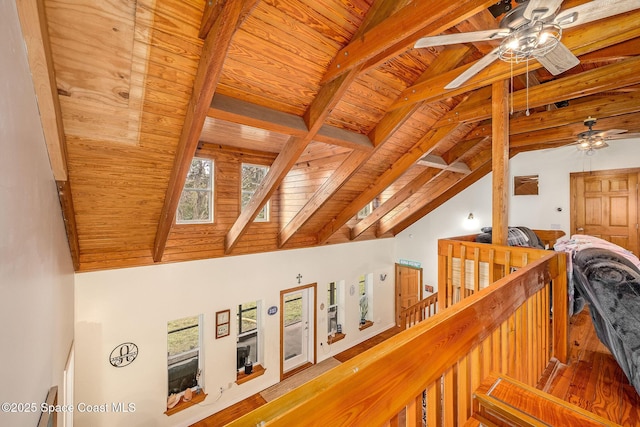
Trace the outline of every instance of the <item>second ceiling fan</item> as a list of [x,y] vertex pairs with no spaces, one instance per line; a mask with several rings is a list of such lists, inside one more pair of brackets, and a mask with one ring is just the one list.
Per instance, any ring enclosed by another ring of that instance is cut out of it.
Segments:
[[562,30],[613,16],[640,8],[640,0],[595,0],[560,12],[561,0],[528,0],[508,12],[501,21],[498,29],[442,35],[420,38],[413,47],[419,48],[502,39],[501,44],[475,63],[447,85],[445,89],[457,88],[498,59],[508,62],[517,63],[535,58],[553,75],[557,75],[579,64],[579,59],[561,42]]

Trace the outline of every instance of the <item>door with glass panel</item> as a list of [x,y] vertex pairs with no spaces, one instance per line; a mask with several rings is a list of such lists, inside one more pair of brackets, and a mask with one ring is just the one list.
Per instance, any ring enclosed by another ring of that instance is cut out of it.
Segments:
[[315,284],[282,291],[281,295],[281,357],[282,375],[292,370],[308,364],[315,363],[315,325],[314,316]]

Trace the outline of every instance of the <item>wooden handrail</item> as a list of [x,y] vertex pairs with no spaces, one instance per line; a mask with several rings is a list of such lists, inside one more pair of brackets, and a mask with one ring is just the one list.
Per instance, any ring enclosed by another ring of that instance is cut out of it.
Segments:
[[[504,334],[503,346],[510,344],[509,323],[530,325],[533,329],[539,322],[526,320],[530,318],[537,319],[528,306],[540,307],[535,316],[548,314],[548,306],[534,303],[548,294],[549,281],[554,280],[554,288],[561,286],[562,277],[566,278],[566,272],[562,269],[564,254],[550,253],[545,257],[535,261],[496,282],[492,286],[467,297],[463,301],[400,333],[283,396],[232,422],[231,426],[260,425],[294,425],[304,421],[304,425],[384,425],[405,407],[412,411],[406,419],[416,420],[417,400],[426,389],[429,409],[436,402],[444,402],[444,416],[433,425],[449,424],[455,412],[463,421],[468,414],[471,390],[465,389],[461,399],[463,409],[448,411],[448,395],[455,396],[453,384],[454,378],[469,378],[470,373],[481,375],[466,363],[488,357],[488,363],[483,370],[507,365],[507,354],[501,346],[491,353],[493,338]],[[537,342],[544,343],[544,327],[539,323],[540,334],[526,334],[513,337],[515,344],[512,351],[522,356],[535,347]],[[511,375],[522,381],[521,377],[533,381],[531,370],[518,366],[523,375]],[[557,307],[563,304],[554,304],[554,322],[558,314]],[[436,417],[437,410],[430,409],[429,418]],[[547,359],[551,354],[547,349],[542,352]],[[468,383],[480,383],[473,376]],[[440,389],[444,395],[439,399]]]
[[438,301],[438,294],[435,293],[421,300],[409,307],[401,311],[400,316],[400,320],[402,329],[406,329],[436,314]]

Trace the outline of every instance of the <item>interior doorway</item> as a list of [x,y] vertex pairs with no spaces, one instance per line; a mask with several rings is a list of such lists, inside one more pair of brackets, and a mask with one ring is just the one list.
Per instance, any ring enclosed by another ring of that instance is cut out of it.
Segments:
[[281,291],[280,300],[281,339],[280,350],[281,380],[294,373],[304,369],[316,363],[316,317],[315,308],[317,287],[315,283]]
[[600,238],[632,251],[636,256],[640,255],[638,240],[638,185],[640,174],[640,169],[635,168],[578,173],[572,173],[570,177],[571,187],[571,211],[570,230],[571,234],[584,234]]
[[403,310],[415,304],[422,299],[422,285],[423,281],[422,274],[422,268],[416,268],[395,263],[395,310],[396,324],[400,327],[400,315]]

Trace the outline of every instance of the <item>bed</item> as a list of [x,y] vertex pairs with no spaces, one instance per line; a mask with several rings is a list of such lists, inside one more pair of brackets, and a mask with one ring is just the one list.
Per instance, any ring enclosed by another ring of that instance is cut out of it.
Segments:
[[[615,245],[587,236],[572,236],[568,243],[560,243],[556,248],[571,253],[570,286],[575,287],[577,294],[589,304],[590,312],[598,338],[606,345],[639,395],[640,392],[640,261],[631,253]],[[572,247],[572,243],[583,239],[581,243],[576,244]]]

